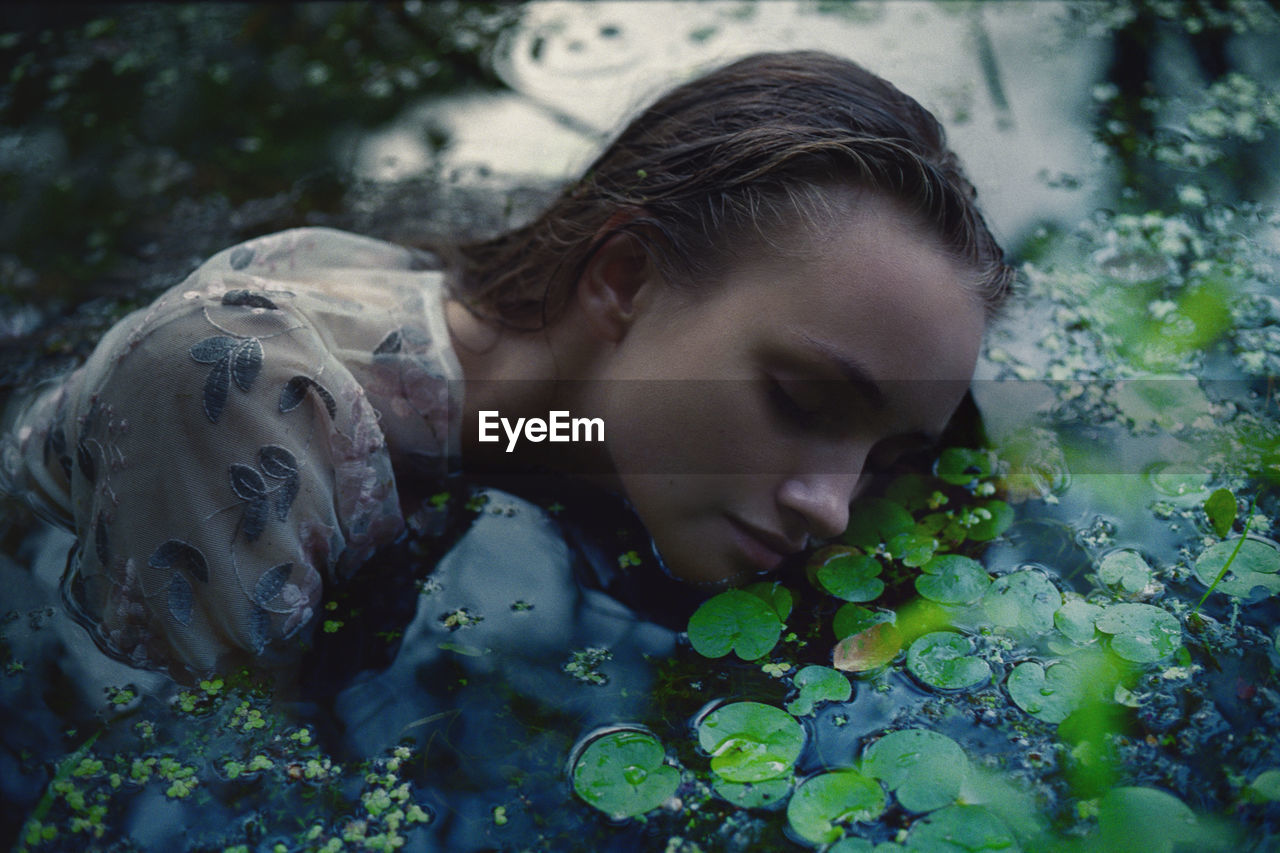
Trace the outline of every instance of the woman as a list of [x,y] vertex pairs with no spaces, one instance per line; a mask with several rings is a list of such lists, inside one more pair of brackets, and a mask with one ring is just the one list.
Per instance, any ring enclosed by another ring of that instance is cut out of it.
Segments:
[[[672,90],[636,118],[574,185],[532,223],[493,239],[445,250],[446,274],[431,272],[420,253],[342,232],[304,228],[253,240],[218,254],[150,307],[127,317],[107,334],[87,364],[25,407],[4,448],[8,487],[76,530],[81,544],[68,563],[67,597],[104,648],[138,665],[199,674],[246,655],[290,657],[319,604],[323,584],[351,572],[405,526],[400,497],[406,485],[458,471],[532,470],[580,476],[619,493],[634,507],[671,574],[697,584],[722,586],[767,572],[814,539],[839,534],[863,473],[908,443],[940,432],[966,391],[986,320],[1005,296],[1011,276],[935,119],[912,99],[851,62],[815,52],[751,56]],[[584,427],[577,441],[550,441],[571,417]]]

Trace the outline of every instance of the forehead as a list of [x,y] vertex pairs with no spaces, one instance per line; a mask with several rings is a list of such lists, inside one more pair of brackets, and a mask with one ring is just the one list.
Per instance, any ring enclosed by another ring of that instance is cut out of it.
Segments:
[[[852,191],[836,198],[816,223],[798,225],[746,252],[726,276],[718,295],[741,328],[752,328],[767,345],[796,352],[817,350],[833,360],[853,362],[886,388],[887,397],[910,396],[921,408],[946,408],[962,394],[972,375],[985,323],[984,307],[969,270],[949,255],[929,229],[896,202],[878,194]],[[930,395],[949,398],[932,407],[927,399]]]

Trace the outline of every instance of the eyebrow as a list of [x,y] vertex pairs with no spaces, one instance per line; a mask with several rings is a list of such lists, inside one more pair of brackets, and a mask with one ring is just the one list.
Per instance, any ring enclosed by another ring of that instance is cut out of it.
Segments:
[[881,410],[887,408],[887,397],[881,386],[874,380],[866,367],[831,344],[812,337],[802,332],[800,336],[810,350],[822,360],[835,368],[865,399],[874,409]]

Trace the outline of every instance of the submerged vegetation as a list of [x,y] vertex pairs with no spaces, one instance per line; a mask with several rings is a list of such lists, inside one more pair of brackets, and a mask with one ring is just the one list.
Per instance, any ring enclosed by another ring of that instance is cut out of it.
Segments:
[[[20,850],[136,849],[182,842],[203,850],[585,849],[720,850],[1274,850],[1280,843],[1280,406],[1280,311],[1275,173],[1280,93],[1241,40],[1280,28],[1275,9],[1261,2],[1135,2],[1071,6],[1064,25],[1115,43],[1114,65],[1094,92],[1094,133],[1116,176],[1115,204],[1073,227],[1044,226],[1018,249],[1025,292],[990,339],[976,398],[989,419],[990,447],[948,447],[888,477],[856,505],[845,534],[775,580],[713,595],[669,627],[644,621],[592,589],[572,614],[538,582],[517,580],[486,600],[454,575],[429,574],[433,545],[403,544],[422,619],[411,626],[380,624],[358,602],[328,601],[322,631],[344,644],[361,632],[404,666],[337,698],[287,695],[251,672],[228,673],[188,687],[112,684],[95,708],[76,707],[74,675],[27,651],[58,617],[44,606],[11,611],[0,626],[6,827]],[[309,221],[345,222],[351,200],[330,164],[335,112],[356,126],[388,119],[402,96],[482,79],[495,34],[519,18],[516,9],[407,3],[402,6],[150,7],[53,26],[38,15],[0,39],[11,77],[0,89],[1,296],[7,341],[44,341],[6,366],[11,379],[40,373],[36,360],[76,355],[99,327],[146,295],[110,283],[152,263],[168,275],[244,232]],[[484,523],[518,525],[529,510],[483,492],[430,497],[423,506],[463,504]],[[623,572],[655,570],[636,531],[619,530],[606,557]],[[15,566],[42,546],[6,518],[3,551]],[[58,326],[57,307],[91,295],[110,295],[108,307]],[[1162,92],[1172,51],[1201,85]],[[197,105],[137,136],[136,114],[165,114],[181,103]],[[581,508],[570,497],[542,502],[539,517],[568,518]],[[536,545],[520,542],[513,566],[537,561]],[[164,36],[144,49],[131,27]]]

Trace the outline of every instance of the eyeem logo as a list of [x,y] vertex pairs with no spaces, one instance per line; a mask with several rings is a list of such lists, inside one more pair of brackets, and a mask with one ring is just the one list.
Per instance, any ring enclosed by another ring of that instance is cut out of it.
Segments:
[[499,425],[509,441],[505,452],[512,453],[523,432],[524,439],[531,442],[604,442],[604,423],[602,418],[571,418],[569,411],[559,410],[548,412],[548,419],[536,418],[518,418],[513,425],[509,419],[502,417],[497,410],[480,410],[479,414],[479,442],[498,442],[502,439],[498,432]]

